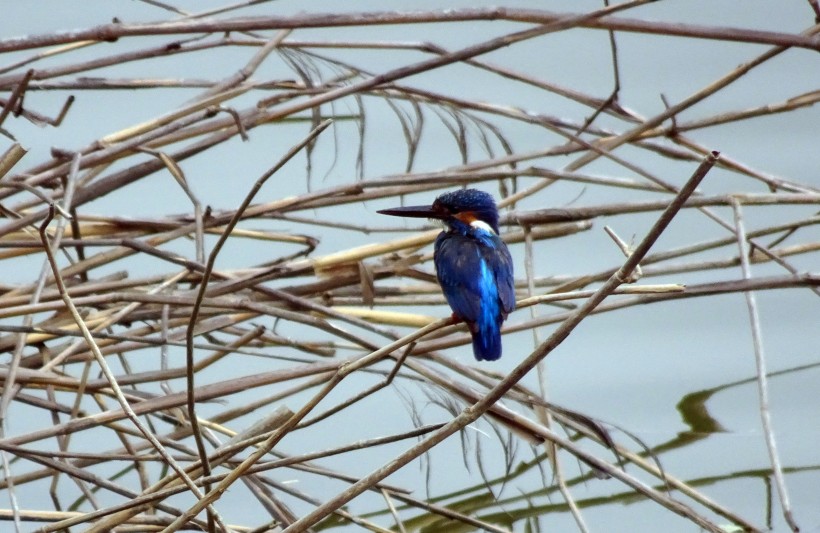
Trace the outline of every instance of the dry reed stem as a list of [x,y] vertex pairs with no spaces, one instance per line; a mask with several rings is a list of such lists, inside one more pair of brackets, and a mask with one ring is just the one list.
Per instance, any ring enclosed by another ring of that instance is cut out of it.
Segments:
[[739,28],[709,27],[681,24],[669,24],[611,17],[601,20],[599,15],[591,17],[587,14],[574,14],[556,13],[540,10],[497,8],[477,8],[473,9],[450,9],[445,11],[411,12],[381,12],[338,14],[308,14],[291,17],[261,17],[227,20],[196,20],[166,23],[129,25],[120,23],[104,25],[89,29],[28,37],[0,39],[0,53],[70,43],[78,41],[110,41],[127,36],[201,33],[240,32],[262,30],[366,25],[455,22],[502,19],[539,24],[551,24],[559,21],[574,20],[575,25],[609,30],[632,31],[767,44],[775,44],[790,47],[795,46],[818,50],[820,46],[815,40],[796,35],[762,31],[752,31]]
[[[46,255],[49,261],[57,287],[65,304],[82,333],[85,340],[95,357],[126,415],[145,437],[163,457],[168,465],[176,471],[196,497],[201,497],[201,493],[193,483],[173,459],[165,450],[161,443],[156,439],[148,428],[141,423],[125,398],[114,376],[106,362],[104,357],[97,347],[89,330],[70,298],[67,294],[45,231],[54,215],[54,209],[42,223],[40,233]],[[225,527],[216,510],[210,509],[210,513],[224,531]]]
[[[266,181],[272,176],[294,156],[330,125],[330,121],[326,121],[317,127],[300,143],[291,148],[273,167],[257,180],[250,192],[246,195],[245,199],[228,224],[210,254],[191,313],[190,322],[186,332],[186,365],[188,369],[186,382],[188,394],[187,405],[189,421],[192,425],[193,433],[202,465],[202,475],[209,476],[211,472],[206,451],[198,427],[198,420],[195,410],[194,356],[193,339],[199,313],[211,273],[215,263],[216,257],[233,229],[244,214],[245,210]],[[204,490],[209,491],[210,487],[206,485]],[[211,518],[209,510],[209,523]]]
[[[765,435],[765,440],[772,467],[772,471],[785,520],[791,530],[796,532],[800,529],[795,521],[783,472],[774,434],[769,407],[769,399],[766,357],[764,352],[761,325],[754,291],[747,291],[745,295],[751,326],[756,366],[761,419]],[[732,205],[733,209],[741,267],[744,279],[750,279],[752,276],[749,258],[750,252],[740,202],[736,200]]]

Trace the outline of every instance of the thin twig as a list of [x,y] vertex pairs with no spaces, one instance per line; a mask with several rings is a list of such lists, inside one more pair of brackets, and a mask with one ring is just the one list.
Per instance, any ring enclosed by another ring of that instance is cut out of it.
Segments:
[[[757,380],[760,409],[760,414],[773,475],[781,505],[784,518],[792,531],[796,532],[800,530],[794,518],[779,456],[769,408],[769,397],[767,371],[767,367],[763,344],[762,330],[754,291],[744,292],[750,319],[757,374]],[[749,250],[740,201],[732,202],[743,278],[748,280],[752,278],[749,256]]]
[[[125,398],[114,376],[84,322],[66,291],[52,250],[50,246],[46,230],[54,215],[53,209],[40,227],[40,233],[44,248],[54,276],[55,282],[65,304],[81,331],[86,342],[94,354],[101,369],[105,375],[121,406],[130,420],[153,445],[158,452],[162,455],[168,465],[172,467],[185,482],[188,487],[198,499],[201,495],[200,491],[148,429],[141,423]],[[211,509],[215,519],[224,532],[228,530],[215,511]]]
[[[330,125],[332,121],[326,121],[312,130],[304,140],[293,147],[269,170],[258,179],[226,226],[222,234],[209,255],[196,298],[191,313],[189,325],[186,332],[186,364],[187,368],[186,383],[188,395],[187,408],[189,417],[203,470],[203,477],[211,474],[207,452],[203,443],[198,425],[195,407],[196,401],[194,395],[195,386],[194,335],[201,306],[216,259],[225,242],[255,196],[267,180],[272,176],[293,157]],[[211,490],[206,486],[206,491]]]

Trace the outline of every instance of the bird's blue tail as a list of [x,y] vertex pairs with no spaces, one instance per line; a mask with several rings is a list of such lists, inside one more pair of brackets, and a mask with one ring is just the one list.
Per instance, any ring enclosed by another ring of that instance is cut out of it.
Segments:
[[493,324],[489,327],[477,328],[472,333],[472,342],[474,354],[476,360],[494,361],[500,359],[502,352],[501,334],[499,325]]

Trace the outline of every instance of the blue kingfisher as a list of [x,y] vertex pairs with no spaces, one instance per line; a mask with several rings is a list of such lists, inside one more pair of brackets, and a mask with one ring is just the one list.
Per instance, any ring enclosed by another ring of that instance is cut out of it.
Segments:
[[465,189],[442,194],[429,206],[401,207],[377,211],[382,214],[397,216],[435,219],[443,222],[447,228],[437,236],[434,248],[434,261],[438,281],[455,318],[464,321],[471,332],[474,356],[478,360],[494,361],[500,358],[502,350],[500,328],[507,315],[515,309],[515,296],[512,258],[506,244],[499,238],[498,213],[494,199],[490,194],[474,189]]

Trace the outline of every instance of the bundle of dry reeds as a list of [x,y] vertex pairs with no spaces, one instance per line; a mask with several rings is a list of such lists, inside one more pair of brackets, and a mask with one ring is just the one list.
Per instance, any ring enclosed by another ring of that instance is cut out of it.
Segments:
[[[801,267],[817,256],[818,186],[770,174],[698,140],[699,132],[763,117],[806,117],[820,97],[818,88],[740,110],[729,106],[692,120],[680,116],[780,54],[820,50],[816,25],[800,33],[650,21],[627,13],[649,2],[637,0],[574,15],[531,9],[480,8],[402,12],[341,12],[283,16],[257,0],[193,14],[153,1],[144,4],[166,19],[153,23],[112,22],[83,29],[0,39],[0,124],[7,147],[0,163],[0,257],[6,277],[0,287],[2,489],[10,499],[0,515],[22,531],[169,531],[200,528],[215,531],[293,531],[353,524],[371,531],[519,530],[543,510],[517,519],[439,505],[384,479],[427,453],[483,416],[505,445],[507,474],[513,470],[517,442],[538,450],[548,492],[557,491],[583,531],[584,517],[569,489],[594,475],[612,480],[713,532],[725,521],[750,530],[759,527],[613,438],[610,429],[579,413],[554,407],[530,384],[545,358],[589,315],[659,302],[743,292],[752,320],[762,404],[766,405],[766,369],[753,290],[792,289],[819,294],[820,276]],[[518,307],[504,333],[535,332],[535,349],[518,342],[509,373],[454,357],[451,348],[469,345],[467,330],[449,317],[433,275],[431,244],[439,230],[408,233],[401,223],[372,215],[375,209],[469,185],[498,192],[504,238],[518,257]],[[635,34],[747,47],[748,60],[700,89],[644,117],[619,93],[618,37]],[[608,36],[616,84],[608,96],[561,85],[559,75],[542,76],[493,62],[484,55],[583,28]],[[598,230],[612,217],[637,217],[643,230],[632,245],[607,228],[624,255],[600,268],[543,274],[539,246]],[[572,102],[578,113],[568,119],[525,110],[507,99],[478,100],[446,82],[416,83],[407,78],[451,69]],[[483,21],[496,36],[447,50],[417,29],[439,24],[457,32]],[[448,415],[428,424],[414,405],[409,420],[378,409],[406,401],[402,387],[419,388]],[[710,228],[673,247],[651,248],[682,209]],[[367,163],[385,157],[378,139],[386,126],[400,142],[387,157],[405,168],[401,173],[373,175]],[[767,413],[761,410],[785,520],[794,523]],[[296,471],[343,487],[317,496],[284,482]],[[550,188],[570,185],[594,200],[557,208],[549,196]],[[462,163],[438,165],[426,136],[436,127],[455,142],[438,148]],[[87,105],[110,97],[126,116],[134,112],[144,117],[122,128],[118,115],[103,115]],[[368,517],[345,505],[368,491],[382,500],[383,513]],[[360,427],[339,427],[340,416],[363,405],[377,412]],[[228,490],[254,509],[241,524],[222,504]],[[747,231],[743,215],[761,205],[777,210],[778,216]],[[359,37],[352,31],[386,26],[415,40]],[[191,77],[152,77],[148,65],[183,65]],[[581,473],[568,480],[556,458],[568,452],[582,461]],[[363,451],[387,459],[360,471],[346,467]],[[523,128],[540,139],[537,148],[522,149],[509,132]],[[253,151],[269,168],[250,179],[244,157]],[[284,438],[310,446],[297,455],[285,454]],[[750,264],[776,264],[765,278],[752,276]],[[138,99],[154,102],[151,116],[130,109]],[[40,493],[40,508],[19,504]],[[109,134],[86,138],[90,125]],[[69,130],[56,149],[53,134]],[[505,483],[485,478],[488,488]],[[732,186],[707,186],[714,179]]]

